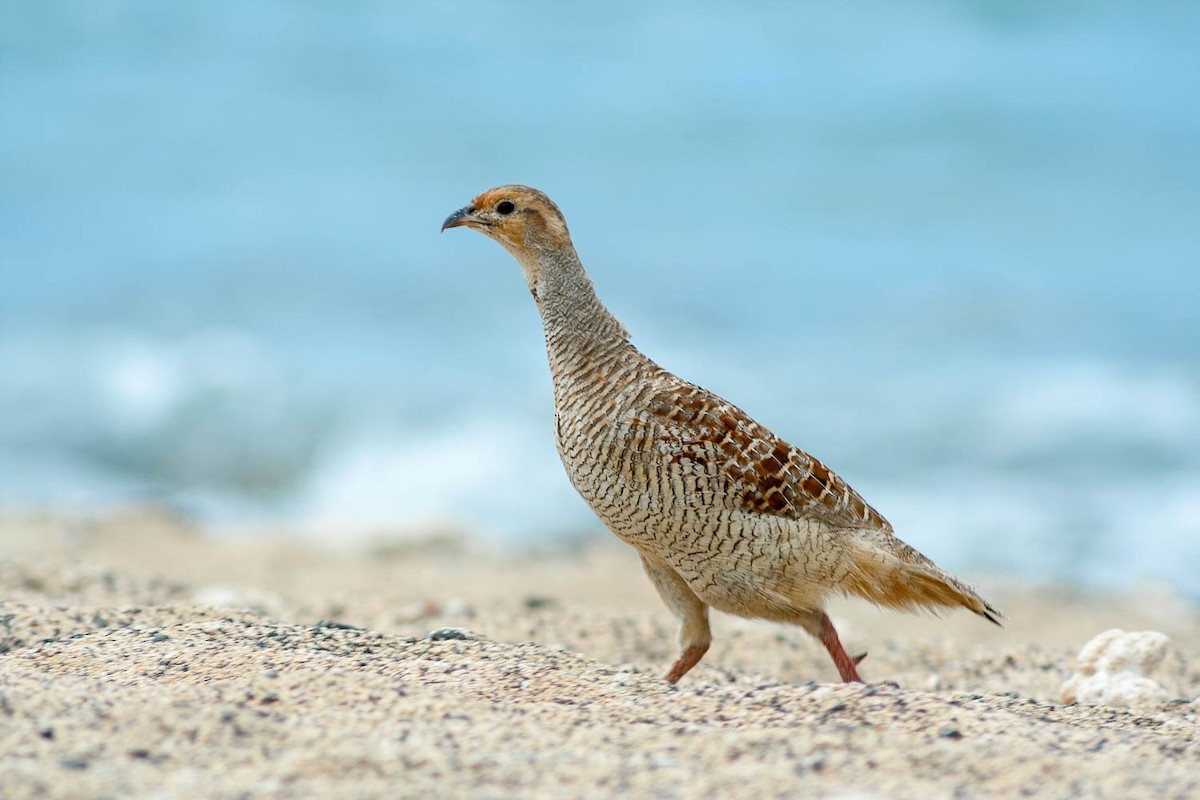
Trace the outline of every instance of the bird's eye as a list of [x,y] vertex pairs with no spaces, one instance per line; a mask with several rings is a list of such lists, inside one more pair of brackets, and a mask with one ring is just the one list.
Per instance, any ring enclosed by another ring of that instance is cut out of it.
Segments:
[[515,205],[510,201],[505,200],[496,205],[496,211],[502,215],[507,215],[512,213],[515,209]]

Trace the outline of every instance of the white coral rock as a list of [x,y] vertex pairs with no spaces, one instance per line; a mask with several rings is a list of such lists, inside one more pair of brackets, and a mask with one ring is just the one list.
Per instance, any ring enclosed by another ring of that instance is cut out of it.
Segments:
[[1124,708],[1134,708],[1158,705],[1169,699],[1169,693],[1151,677],[1162,665],[1168,653],[1169,637],[1157,631],[1126,632],[1119,629],[1111,629],[1096,636],[1084,645],[1077,658],[1077,671],[1061,686],[1061,698],[1064,703],[1077,703]]

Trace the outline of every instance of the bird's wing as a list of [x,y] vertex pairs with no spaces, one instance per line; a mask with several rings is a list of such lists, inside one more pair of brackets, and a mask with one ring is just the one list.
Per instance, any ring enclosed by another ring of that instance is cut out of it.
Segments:
[[657,422],[673,434],[663,443],[673,460],[688,459],[700,462],[730,489],[719,501],[733,508],[795,519],[816,518],[837,526],[872,529],[890,534],[893,526],[839,476],[816,459],[785,442],[735,406],[708,391],[673,376],[664,370],[660,374],[659,388],[652,397],[648,409]]

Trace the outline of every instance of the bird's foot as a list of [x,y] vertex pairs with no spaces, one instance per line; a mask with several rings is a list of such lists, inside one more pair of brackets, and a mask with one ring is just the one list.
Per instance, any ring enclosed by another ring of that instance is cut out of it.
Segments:
[[700,661],[709,648],[709,644],[697,644],[685,648],[664,676],[664,680],[675,685],[684,675]]

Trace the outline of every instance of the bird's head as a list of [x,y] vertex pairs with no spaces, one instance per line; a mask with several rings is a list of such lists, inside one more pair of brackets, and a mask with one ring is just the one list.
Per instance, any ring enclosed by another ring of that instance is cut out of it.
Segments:
[[505,185],[485,191],[445,219],[441,229],[466,227],[478,230],[505,247],[519,263],[528,287],[545,320],[549,312],[560,322],[569,317],[569,324],[585,331],[591,336],[611,336],[627,342],[629,334],[597,299],[592,284],[575,252],[564,217],[554,202],[541,191],[522,185]]
[[536,283],[541,257],[559,252],[573,250],[565,219],[555,203],[541,191],[521,185],[506,185],[487,190],[475,197],[470,204],[454,212],[444,221],[441,230],[457,227],[467,227],[481,232],[504,246],[519,262],[532,288]]

